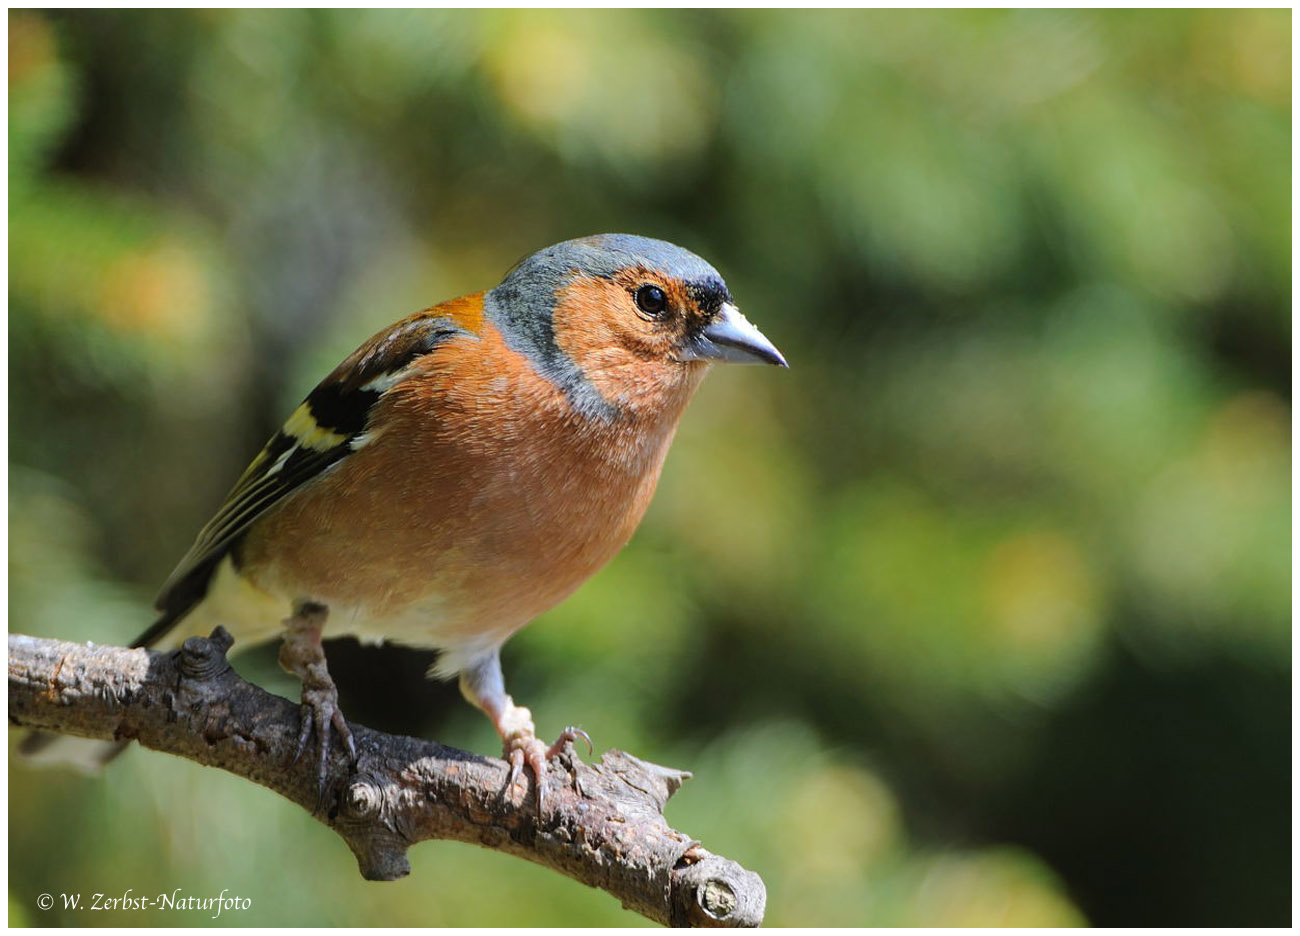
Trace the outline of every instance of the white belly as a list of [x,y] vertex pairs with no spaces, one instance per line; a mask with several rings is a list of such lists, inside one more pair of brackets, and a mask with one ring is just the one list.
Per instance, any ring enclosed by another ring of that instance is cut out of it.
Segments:
[[[456,674],[466,662],[502,644],[514,630],[485,633],[466,639],[464,627],[450,617],[450,610],[437,596],[429,596],[379,620],[372,616],[364,606],[330,606],[323,638],[352,636],[367,644],[390,642],[420,648],[444,651],[434,670],[441,679]],[[237,573],[229,555],[217,567],[205,598],[183,619],[182,623],[156,645],[156,649],[174,649],[190,636],[208,636],[216,626],[222,626],[235,638],[234,652],[279,638],[299,596],[275,595],[253,585]]]

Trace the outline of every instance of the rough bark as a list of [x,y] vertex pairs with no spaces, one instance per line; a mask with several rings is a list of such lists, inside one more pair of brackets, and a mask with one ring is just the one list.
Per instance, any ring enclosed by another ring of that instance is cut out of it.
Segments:
[[547,772],[541,811],[530,779],[509,786],[506,762],[407,737],[388,735],[352,724],[360,759],[354,767],[340,751],[332,754],[323,788],[317,782],[313,756],[295,761],[300,708],[243,680],[225,660],[232,638],[220,627],[208,638],[190,638],[180,650],[166,653],[63,642],[20,635],[9,635],[9,717],[12,724],[103,740],[127,739],[253,780],[300,805],[342,837],[356,856],[363,877],[391,881],[410,873],[405,851],[414,843],[434,838],[469,842],[525,858],[612,894],[626,907],[662,924],[678,926],[759,926],[766,894],[761,878],[668,826],[662,815],[664,804],[690,774],[647,763],[621,751],[609,751],[595,764],[585,764],[568,748]]

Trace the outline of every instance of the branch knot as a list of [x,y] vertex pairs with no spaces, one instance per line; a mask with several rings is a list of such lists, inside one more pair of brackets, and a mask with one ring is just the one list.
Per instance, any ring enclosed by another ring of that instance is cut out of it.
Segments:
[[223,627],[218,626],[208,638],[195,636],[185,640],[180,651],[179,664],[182,675],[191,679],[202,681],[221,675],[231,668],[226,656],[227,652],[234,643],[233,638]]
[[379,788],[368,777],[356,776],[350,783],[342,800],[342,809],[345,816],[353,820],[364,820],[377,816],[381,809],[383,797]]

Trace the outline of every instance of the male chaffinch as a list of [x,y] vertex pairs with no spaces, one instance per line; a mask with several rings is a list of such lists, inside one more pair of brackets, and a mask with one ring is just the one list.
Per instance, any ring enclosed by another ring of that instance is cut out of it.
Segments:
[[567,728],[553,747],[538,740],[530,712],[506,694],[498,652],[510,635],[565,598],[613,557],[632,535],[650,500],[679,418],[713,361],[786,365],[781,353],[738,311],[720,275],[700,257],[669,243],[631,235],[608,234],[559,243],[522,260],[493,290],[458,298],[416,313],[381,331],[352,353],[309,394],[250,465],[162,588],[157,604],[162,616],[132,646],[170,647],[222,624],[243,646],[281,634],[280,664],[302,680],[303,717],[298,753],[314,732],[323,777],[332,728],[357,757],[320,642],[323,637],[352,635],[441,650],[433,675],[458,676],[463,696],[486,713],[501,736],[513,781],[526,763],[541,782],[547,759],[581,731]]

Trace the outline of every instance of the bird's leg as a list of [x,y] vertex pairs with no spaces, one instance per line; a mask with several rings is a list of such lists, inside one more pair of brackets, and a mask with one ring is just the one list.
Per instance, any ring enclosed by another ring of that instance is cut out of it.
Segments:
[[301,699],[302,703],[300,732],[294,760],[300,759],[314,730],[318,751],[318,780],[323,789],[327,773],[331,725],[344,742],[354,765],[357,759],[356,746],[351,732],[338,706],[338,691],[328,671],[320,637],[328,615],[326,606],[304,601],[296,607],[294,615],[283,622],[286,628],[278,659],[281,667],[302,681]]
[[561,752],[566,744],[579,738],[586,741],[590,750],[592,746],[591,739],[582,729],[567,726],[550,747],[537,738],[530,710],[516,705],[505,690],[498,649],[493,649],[489,654],[479,658],[461,672],[459,684],[464,697],[488,716],[503,741],[503,755],[511,766],[508,784],[512,786],[526,763],[535,776],[539,811],[542,800],[542,781],[546,771],[546,762]]

